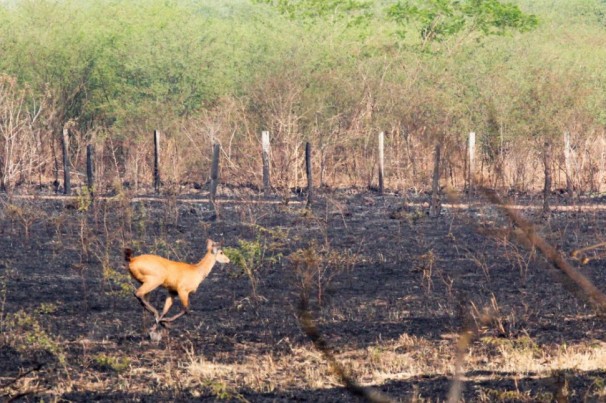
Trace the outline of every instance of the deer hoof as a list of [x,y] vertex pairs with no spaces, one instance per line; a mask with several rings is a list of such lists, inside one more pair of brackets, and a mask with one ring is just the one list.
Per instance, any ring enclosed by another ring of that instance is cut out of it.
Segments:
[[162,339],[162,333],[163,333],[162,329],[158,329],[156,324],[150,329],[149,333],[150,339],[155,342],[160,342]]
[[164,328],[168,329],[172,328],[172,327],[171,323],[164,320],[161,320],[157,323]]

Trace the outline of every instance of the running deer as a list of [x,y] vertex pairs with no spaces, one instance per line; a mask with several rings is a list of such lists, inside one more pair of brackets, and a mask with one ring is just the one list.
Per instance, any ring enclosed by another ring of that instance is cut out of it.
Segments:
[[[149,254],[132,257],[132,250],[128,248],[124,249],[125,258],[131,276],[141,284],[134,294],[146,310],[154,314],[156,322],[161,324],[173,321],[189,312],[189,294],[196,291],[201,282],[208,276],[216,262],[224,264],[231,262],[222,250],[220,244],[208,239],[207,244],[207,254],[196,264],[191,264],[169,260],[159,256]],[[148,294],[160,286],[169,290],[161,315],[148,301]],[[165,317],[172,305],[176,295],[182,303],[182,311],[171,317]]]

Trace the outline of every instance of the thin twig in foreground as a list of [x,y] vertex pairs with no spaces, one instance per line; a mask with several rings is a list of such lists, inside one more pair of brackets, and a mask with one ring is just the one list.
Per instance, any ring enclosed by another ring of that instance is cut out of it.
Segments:
[[360,397],[370,402],[377,403],[386,403],[394,401],[387,396],[376,391],[364,387],[358,384],[355,379],[348,375],[344,367],[337,361],[325,340],[322,336],[317,328],[310,312],[306,298],[301,298],[299,306],[299,313],[298,318],[304,332],[314,344],[315,348],[321,352],[332,370],[352,395]]

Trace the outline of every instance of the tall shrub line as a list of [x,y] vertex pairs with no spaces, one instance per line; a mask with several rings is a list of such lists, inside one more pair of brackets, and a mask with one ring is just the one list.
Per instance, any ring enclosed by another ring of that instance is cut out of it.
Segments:
[[[534,190],[542,187],[542,151],[546,141],[552,144],[554,187],[565,187],[563,133],[571,133],[574,182],[579,191],[601,191],[604,186],[606,102],[604,58],[606,38],[599,15],[604,6],[597,2],[568,2],[563,16],[541,2],[518,4],[536,15],[534,28],[494,32],[488,29],[491,19],[462,8],[439,10],[423,9],[411,2],[385,2],[384,9],[363,1],[352,3],[352,9],[329,8],[341,2],[333,0],[314,12],[314,2],[284,2],[281,10],[268,1],[241,1],[205,6],[185,1],[160,3],[142,0],[125,5],[107,1],[14,2],[0,6],[0,69],[4,74],[0,88],[0,177],[5,188],[24,183],[49,183],[58,178],[59,139],[64,127],[69,124],[71,162],[76,186],[83,176],[86,144],[95,144],[100,187],[110,188],[117,181],[151,185],[154,128],[163,132],[162,160],[167,169],[162,179],[172,183],[203,182],[208,178],[212,143],[218,141],[223,145],[223,181],[262,186],[261,132],[270,131],[272,184],[282,189],[304,186],[304,143],[314,144],[313,162],[319,184],[336,187],[377,185],[377,133],[385,132],[386,188],[428,190],[433,170],[432,155],[436,142],[442,145],[442,177],[455,187],[465,187],[466,137],[471,130],[478,134],[478,169],[496,188]],[[434,12],[447,12],[458,18],[430,33],[422,29]],[[510,18],[521,16],[511,7],[501,10]]]

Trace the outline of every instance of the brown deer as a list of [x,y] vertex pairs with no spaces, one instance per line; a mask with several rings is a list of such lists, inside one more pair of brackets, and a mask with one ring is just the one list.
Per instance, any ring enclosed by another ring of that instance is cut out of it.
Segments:
[[[144,307],[155,316],[156,322],[160,324],[171,322],[189,312],[189,294],[196,291],[201,282],[208,276],[216,262],[224,264],[231,262],[222,250],[220,244],[208,239],[207,244],[207,253],[197,264],[191,264],[174,261],[155,255],[148,254],[132,257],[132,250],[128,248],[124,249],[125,258],[130,274],[142,285],[136,290],[135,295]],[[148,302],[148,294],[159,287],[164,287],[169,291],[161,314]],[[165,317],[172,305],[176,295],[182,303],[182,311],[171,317]]]

